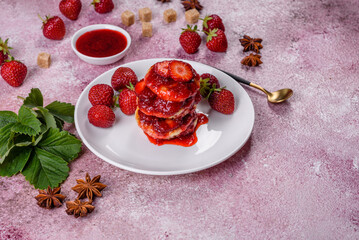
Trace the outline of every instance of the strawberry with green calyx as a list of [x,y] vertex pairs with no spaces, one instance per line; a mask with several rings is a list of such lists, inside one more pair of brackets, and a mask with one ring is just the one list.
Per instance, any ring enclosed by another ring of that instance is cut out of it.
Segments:
[[234,96],[232,92],[224,88],[212,88],[209,93],[207,97],[209,103],[212,109],[224,114],[231,114],[234,112],[235,104]]
[[207,37],[207,41],[206,45],[208,49],[214,52],[226,52],[228,45],[227,39],[225,33],[220,29],[214,29],[209,32]]
[[118,98],[118,104],[122,112],[127,115],[131,115],[134,114],[137,108],[137,97],[135,92],[135,88],[132,84],[131,82],[130,82],[126,89],[122,90],[119,95]]
[[207,33],[216,28],[219,29],[221,29],[224,33],[225,29],[225,28],[223,24],[222,20],[218,15],[214,14],[210,15],[211,16],[206,15],[204,19],[200,19],[203,20],[203,32]]
[[185,51],[186,52],[190,54],[192,54],[198,51],[198,47],[200,46],[201,42],[201,38],[197,31],[197,25],[194,26],[192,30],[192,27],[189,25],[187,25],[187,28],[182,28],[183,31],[182,32],[179,39],[181,45]]
[[0,67],[4,62],[4,61],[8,59],[9,56],[11,56],[9,50],[9,49],[13,49],[7,45],[9,39],[6,39],[5,42],[0,38]]
[[220,88],[220,85],[218,80],[214,75],[207,73],[205,73],[201,75],[200,84],[200,93],[202,97],[206,98],[209,94],[211,89],[214,88]]
[[111,85],[115,91],[120,91],[121,89],[125,89],[128,84],[129,86],[129,83],[133,83],[131,84],[135,86],[138,81],[137,75],[136,74],[131,68],[127,67],[119,67],[114,73],[111,78]]
[[15,87],[19,87],[23,82],[26,77],[27,73],[27,69],[26,65],[25,65],[19,61],[13,59],[15,58],[11,57],[10,60],[6,60],[2,67],[1,68],[1,75],[4,80],[11,86]]
[[40,15],[38,15],[41,20],[42,20],[43,24],[42,28],[43,30],[43,35],[47,38],[53,40],[62,40],[64,37],[66,33],[66,29],[65,25],[63,21],[60,17],[56,16],[50,17],[52,16],[46,16],[46,20],[42,19]]
[[114,5],[112,0],[92,0],[94,1],[90,4],[94,5],[94,7],[95,11],[101,14],[107,13],[112,11],[114,7]]

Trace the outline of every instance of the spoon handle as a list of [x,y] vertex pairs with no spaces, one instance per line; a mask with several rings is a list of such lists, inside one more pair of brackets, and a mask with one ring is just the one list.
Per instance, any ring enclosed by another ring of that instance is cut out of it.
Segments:
[[259,90],[260,90],[268,95],[269,94],[270,94],[267,90],[260,86],[252,82],[250,82],[240,77],[230,73],[223,70],[217,69],[225,73],[234,79],[238,82],[242,83],[255,88]]
[[230,76],[237,81],[244,84],[251,86],[251,82],[248,81],[240,77],[225,71],[220,69],[217,69],[225,73]]

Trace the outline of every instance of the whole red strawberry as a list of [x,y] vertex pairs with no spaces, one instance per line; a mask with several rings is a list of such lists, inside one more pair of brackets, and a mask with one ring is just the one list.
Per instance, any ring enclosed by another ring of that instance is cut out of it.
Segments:
[[131,115],[135,113],[137,106],[137,99],[136,94],[134,90],[134,88],[132,84],[130,84],[130,86],[126,89],[122,90],[119,95],[118,102],[119,100],[119,106],[122,112],[127,115]]
[[60,17],[56,16],[52,17],[48,16],[46,16],[46,20],[44,20],[39,16],[40,18],[43,22],[43,27],[42,25],[43,30],[43,34],[46,38],[54,40],[61,40],[64,38],[66,31],[65,25],[63,21]]
[[114,89],[114,90],[118,91],[127,87],[125,86],[129,86],[130,83],[135,86],[138,81],[138,79],[135,73],[131,68],[125,67],[119,67],[114,73],[111,79],[111,84]]
[[93,0],[92,5],[93,3],[96,12],[103,14],[103,13],[107,13],[112,11],[114,7],[113,1],[111,0]]
[[200,88],[200,94],[205,98],[207,97],[210,92],[210,91],[212,88],[217,89],[215,88],[220,88],[220,85],[218,80],[214,75],[207,73],[205,73],[201,75]]
[[89,100],[92,105],[105,105],[111,107],[113,106],[113,100],[114,92],[112,87],[106,84],[97,84],[92,87],[89,92],[88,97]]
[[216,52],[224,52],[227,50],[228,44],[226,36],[224,32],[220,29],[214,29],[210,31],[207,37],[207,41],[206,45],[209,50]]
[[110,107],[103,105],[96,105],[92,107],[91,107],[88,112],[88,119],[90,123],[97,127],[105,128],[109,128],[110,127],[114,124],[115,120],[115,115],[113,111]]
[[199,34],[197,32],[197,26],[196,24],[192,30],[192,27],[189,25],[188,24],[186,29],[182,29],[183,31],[180,36],[179,40],[181,45],[185,51],[186,52],[190,54],[192,54],[198,51],[198,47],[200,46],[201,42],[201,38]]
[[4,80],[10,85],[14,87],[18,87],[18,86],[22,85],[27,73],[27,67],[22,63],[18,61],[12,59],[11,61],[5,62],[1,68],[1,75]]
[[71,20],[76,20],[78,17],[82,7],[82,4],[80,0],[61,0],[61,1],[59,4],[59,8],[62,14],[66,17]]
[[225,29],[225,28],[223,24],[222,20],[218,15],[214,14],[213,14],[209,16],[207,15],[203,20],[203,32],[205,32],[207,34],[212,30],[216,28],[219,29],[221,29],[224,33]]
[[8,59],[8,57],[10,54],[9,49],[13,49],[11,47],[7,46],[8,43],[8,39],[6,39],[4,43],[0,37],[0,67],[4,62],[4,61]]
[[224,114],[231,114],[234,112],[235,102],[233,94],[231,91],[224,89],[216,89],[216,90],[212,92],[208,99],[208,101],[212,109]]

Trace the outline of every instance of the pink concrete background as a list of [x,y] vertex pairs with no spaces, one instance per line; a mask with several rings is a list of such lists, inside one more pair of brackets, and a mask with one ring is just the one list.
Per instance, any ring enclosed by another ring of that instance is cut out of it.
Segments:
[[[84,146],[82,156],[72,163],[70,175],[61,187],[68,200],[75,198],[75,193],[70,190],[77,178],[83,178],[88,171],[91,176],[101,173],[103,182],[109,186],[103,192],[103,198],[96,199],[94,212],[86,218],[78,219],[66,215],[64,207],[50,211],[38,207],[34,198],[38,192],[20,175],[10,178],[0,178],[0,239],[359,239],[359,129],[359,85],[358,81],[359,5],[357,0],[334,1],[289,0],[233,0],[229,1],[203,0],[202,18],[206,13],[215,13],[223,17],[229,44],[227,53],[212,53],[202,44],[199,52],[193,55],[186,54],[181,48],[178,41],[181,27],[185,27],[184,12],[178,0],[163,4],[154,0],[116,1],[114,12],[103,15],[98,14],[89,6],[90,0],[83,0],[83,9],[77,22],[65,19],[58,10],[58,1],[24,1],[0,0],[0,34],[2,38],[10,38],[13,55],[25,63],[29,70],[26,80],[20,88],[12,88],[0,79],[0,110],[17,111],[21,103],[15,96],[26,96],[32,87],[40,87],[47,103],[58,100],[76,103],[78,97],[87,84],[100,74],[118,65],[140,59],[162,57],[173,57],[194,60],[221,68],[255,82],[271,90],[289,86],[295,93],[289,102],[279,105],[268,104],[262,93],[246,88],[254,104],[256,117],[253,133],[247,144],[230,159],[219,165],[197,173],[178,176],[148,176],[121,170],[99,159]],[[121,26],[120,15],[126,8],[135,12],[146,5],[153,10],[154,37],[150,38],[141,38],[141,26],[138,20],[133,26],[127,28],[133,39],[133,46],[126,57],[115,64],[107,66],[92,66],[79,60],[71,50],[70,39],[74,32],[84,26],[97,23],[109,23]],[[260,67],[247,70],[241,66],[240,61],[244,56],[238,39],[245,34],[263,39],[262,59],[264,63]],[[62,16],[68,29],[63,41],[52,41],[43,37],[37,13]],[[36,66],[36,54],[43,51],[52,53],[53,63],[49,69],[41,69]],[[168,8],[174,8],[178,13],[178,21],[172,24],[164,24],[161,13]],[[76,127],[69,127],[70,131],[76,134]]]

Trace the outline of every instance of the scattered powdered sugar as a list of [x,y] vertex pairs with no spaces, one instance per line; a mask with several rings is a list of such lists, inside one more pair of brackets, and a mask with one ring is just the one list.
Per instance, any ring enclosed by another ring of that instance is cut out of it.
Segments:
[[356,156],[353,160],[353,168],[357,170],[359,170],[359,160]]

